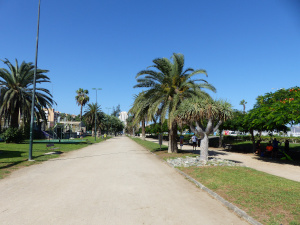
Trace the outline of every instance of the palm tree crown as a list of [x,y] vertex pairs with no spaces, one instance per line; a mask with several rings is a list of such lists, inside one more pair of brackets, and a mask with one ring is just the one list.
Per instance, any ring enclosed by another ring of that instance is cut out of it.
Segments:
[[[154,65],[150,66],[155,68],[159,71],[151,70],[143,70],[138,73],[136,77],[138,84],[133,87],[145,87],[149,89],[145,94],[145,98],[148,98],[152,104],[151,108],[153,112],[156,112],[160,106],[162,109],[162,119],[163,121],[167,113],[170,118],[169,124],[174,120],[174,113],[180,104],[184,99],[199,95],[206,95],[201,89],[206,88],[215,91],[215,88],[211,85],[207,83],[204,79],[190,79],[194,76],[201,73],[207,75],[206,71],[201,69],[195,70],[191,68],[184,70],[184,56],[181,54],[176,54],[174,53],[172,57],[173,63],[166,58],[160,58],[153,60]],[[141,78],[139,77],[144,76]]]
[[[16,64],[17,65],[13,66],[10,61],[6,59],[1,61],[10,69],[0,68],[0,76],[1,96],[1,100],[2,104],[0,108],[0,116],[4,116],[10,119],[12,127],[18,127],[19,116],[23,116],[23,119],[26,124],[30,119],[32,96],[34,73],[34,66],[32,62],[27,63],[23,61],[20,66],[17,60],[15,60]],[[34,112],[37,120],[42,119],[46,120],[43,108],[50,108],[55,103],[49,90],[44,88],[37,87],[35,97],[35,105]],[[44,74],[50,71],[47,70],[37,69],[36,76],[36,84],[42,84],[40,83],[50,82],[50,78]]]
[[75,97],[77,104],[81,106],[80,113],[80,121],[82,121],[82,110],[84,105],[89,101],[88,90],[84,90],[81,88],[80,88],[76,91],[77,95]]
[[[192,77],[198,74],[203,74],[207,75],[206,71],[202,69],[195,70],[191,68],[184,69],[184,56],[181,54],[176,54],[174,53],[172,57],[172,61],[166,58],[158,58],[153,60],[154,66],[150,66],[156,69],[154,70],[149,69],[140,71],[136,76],[138,84],[133,87],[137,88],[138,87],[147,88],[144,96],[147,102],[148,101],[150,106],[148,115],[151,116],[160,110],[161,116],[161,121],[163,122],[168,114],[168,125],[170,130],[169,135],[173,136],[177,135],[177,125],[175,119],[175,113],[178,108],[184,99],[195,97],[202,97],[207,95],[203,90],[204,88],[215,91],[215,88],[206,81],[202,79],[192,79]],[[173,152],[175,147],[171,147]]]

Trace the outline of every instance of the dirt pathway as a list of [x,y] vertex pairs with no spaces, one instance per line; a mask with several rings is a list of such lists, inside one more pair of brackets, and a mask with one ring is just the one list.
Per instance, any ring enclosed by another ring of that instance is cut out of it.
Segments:
[[[288,179],[300,182],[300,166],[288,164],[278,161],[270,159],[261,158],[252,154],[247,154],[232,152],[223,149],[209,148],[209,155],[219,158],[231,160],[241,163],[248,167],[261,171],[274,175]],[[182,149],[188,151],[192,151],[192,146],[188,145],[184,145]],[[158,140],[147,138],[146,140],[158,143]],[[163,145],[168,145],[168,142],[163,141]],[[199,150],[194,153],[200,154]]]
[[64,225],[123,224],[137,225],[146,224],[170,224],[174,225],[203,224],[231,224],[249,224],[242,220],[217,201],[188,181],[173,169],[161,161],[127,137],[117,137],[101,143],[90,146],[80,150],[69,153],[62,157],[48,161],[42,164],[31,166],[17,171],[7,178],[0,181],[0,216],[2,224],[11,225],[40,225],[47,224]]

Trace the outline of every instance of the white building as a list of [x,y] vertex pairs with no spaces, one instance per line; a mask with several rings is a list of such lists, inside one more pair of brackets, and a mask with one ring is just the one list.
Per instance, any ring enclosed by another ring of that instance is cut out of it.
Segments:
[[[126,111],[123,111],[119,113],[119,119],[123,122],[124,126],[125,127],[126,127],[127,123],[127,121],[128,115]],[[125,133],[125,128],[123,129],[123,133]]]
[[292,130],[288,132],[288,136],[299,137],[300,137],[300,126],[294,126],[289,128]]

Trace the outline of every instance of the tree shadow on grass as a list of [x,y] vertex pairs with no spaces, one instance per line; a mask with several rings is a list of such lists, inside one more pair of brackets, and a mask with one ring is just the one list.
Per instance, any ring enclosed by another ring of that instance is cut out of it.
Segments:
[[15,161],[16,160],[10,161],[5,161],[6,159],[9,160],[11,158],[20,158],[24,152],[18,151],[13,151],[1,150],[0,153],[0,159],[4,159],[4,161],[0,162],[0,169],[6,169],[12,167],[21,163],[25,161],[25,159],[23,159]]
[[0,150],[0,159],[3,158],[10,158],[21,157],[24,152],[20,151]]
[[162,147],[161,149],[159,148],[154,149],[152,152],[159,152],[168,150],[168,147]]

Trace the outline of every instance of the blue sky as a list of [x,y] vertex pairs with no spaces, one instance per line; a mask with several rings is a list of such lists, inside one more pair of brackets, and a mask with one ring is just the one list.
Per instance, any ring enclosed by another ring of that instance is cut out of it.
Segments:
[[[103,111],[107,113],[109,108],[116,107],[119,103],[122,111],[128,111],[133,103],[133,95],[142,90],[132,88],[136,83],[135,76],[138,72],[153,64],[152,59],[163,57],[170,58],[173,53],[184,53],[187,67],[207,70],[208,75],[205,79],[216,87],[217,93],[211,96],[228,100],[237,109],[242,109],[239,103],[243,98],[248,102],[246,109],[251,109],[257,96],[281,88],[288,88],[296,85],[300,86],[300,0],[225,0],[212,0],[208,1],[194,0],[153,0],[149,1],[123,0],[100,1],[96,0],[83,1],[75,0],[53,0],[49,1],[41,0],[41,13],[38,64],[39,68],[51,70],[48,74],[52,82],[44,86],[51,91],[57,104],[55,108],[61,112],[79,114],[80,110],[75,101],[76,90],[80,88],[89,90],[90,102],[96,102],[96,93],[91,88],[103,88],[98,93],[98,101]],[[8,58],[12,63],[16,57],[19,61],[34,62],[37,22],[38,0],[0,0],[1,33],[0,38],[0,59]],[[0,68],[5,66],[0,62]]]

